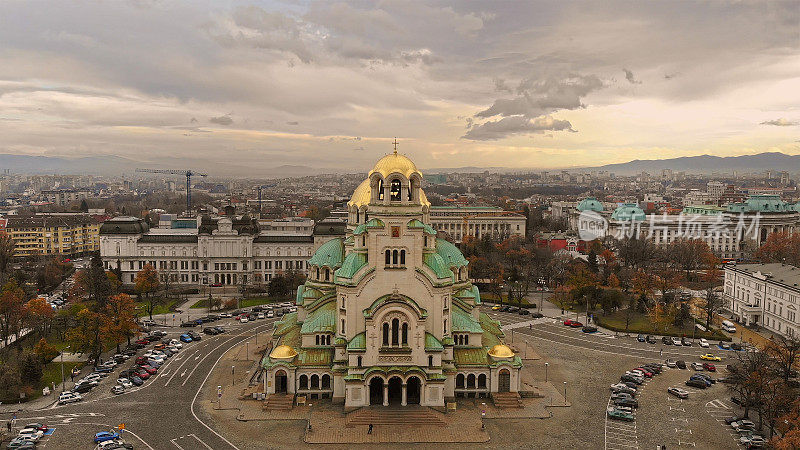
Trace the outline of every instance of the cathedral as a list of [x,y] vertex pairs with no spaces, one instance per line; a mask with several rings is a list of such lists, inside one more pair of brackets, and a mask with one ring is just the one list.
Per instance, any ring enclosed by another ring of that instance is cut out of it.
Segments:
[[430,202],[421,188],[422,174],[411,160],[395,151],[379,160],[363,182],[356,189],[348,203],[347,235],[329,240],[318,247],[309,261],[307,281],[296,292],[297,312],[288,314],[275,324],[271,351],[263,359],[264,391],[268,396],[277,394],[302,395],[311,399],[328,398],[348,409],[371,405],[418,405],[440,407],[457,397],[489,397],[496,392],[519,392],[522,361],[502,340],[503,336],[499,323],[480,311],[481,298],[478,288],[469,281],[467,261],[455,245],[439,237],[429,223]]

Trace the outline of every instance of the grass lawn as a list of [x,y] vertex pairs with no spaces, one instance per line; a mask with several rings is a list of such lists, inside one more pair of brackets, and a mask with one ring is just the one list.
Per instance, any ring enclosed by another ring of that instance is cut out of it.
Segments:
[[[41,388],[46,386],[52,388],[52,383],[56,383],[57,389],[62,380],[61,375],[61,363],[58,357],[44,366],[42,379],[40,383],[39,394],[41,394]],[[67,381],[70,379],[70,373],[73,368],[77,366],[82,366],[84,362],[64,361],[64,375]]]
[[[181,300],[173,299],[166,303],[156,305],[153,311],[153,315],[162,314],[166,314],[170,312]],[[135,302],[136,308],[136,313],[137,317],[143,317],[148,316],[147,309],[147,301]]]
[[[509,302],[505,293],[502,297],[502,300],[498,298],[498,296],[493,294],[487,293],[482,293],[480,294],[482,302],[496,303],[500,303],[515,306],[520,306],[520,305],[517,301]],[[536,303],[530,303],[527,299],[523,299],[521,305],[524,306],[536,305]]]
[[[656,330],[647,314],[635,313],[628,327],[628,332],[636,334],[652,334],[675,336],[692,336],[694,322],[688,324],[682,328],[677,327],[673,324],[669,324],[665,329],[659,326]],[[615,331],[626,332],[625,321],[625,311],[619,310],[609,315],[602,315],[598,314],[594,316],[596,323],[601,326]],[[704,338],[718,340],[731,340],[719,331],[709,332],[701,332],[698,330],[694,332],[694,336],[698,338]]]

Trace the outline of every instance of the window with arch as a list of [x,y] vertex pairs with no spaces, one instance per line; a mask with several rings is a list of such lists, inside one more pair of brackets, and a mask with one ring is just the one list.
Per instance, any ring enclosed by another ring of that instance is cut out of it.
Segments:
[[404,250],[400,250],[400,265],[405,265],[406,251]]
[[464,374],[458,373],[456,379],[456,388],[463,389],[465,386],[465,378]]
[[311,376],[311,381],[310,385],[311,389],[319,389],[319,376],[315,374]]
[[358,356],[357,359],[357,367],[362,367],[362,356]]
[[346,304],[346,297],[343,296],[341,299],[341,308],[344,309]]
[[398,250],[393,250],[392,253],[392,263],[393,265],[397,265],[398,263],[398,258],[399,254]]
[[389,346],[389,324],[385,322],[384,324],[383,322],[383,346]]
[[478,388],[483,389],[485,389],[487,386],[487,378],[485,374],[480,374],[478,377]]
[[324,273],[325,281],[330,281],[330,270],[329,268],[325,268],[325,269]]
[[320,344],[320,335],[316,335],[315,338],[315,345],[319,346]]
[[[476,378],[474,374],[469,374],[467,377],[467,388],[472,389],[474,389],[476,385]],[[312,378],[312,386],[313,384],[313,376]]]
[[386,251],[385,249],[385,265],[387,265],[387,266],[391,264],[391,250],[387,249]]
[[467,334],[468,335],[464,335],[464,345],[469,345],[469,335]]
[[[380,179],[378,183],[378,200],[384,200],[384,183],[382,179]],[[366,214],[365,212],[365,222],[367,221]]]
[[443,333],[446,334],[447,334],[447,319],[444,319],[443,324]]
[[328,374],[324,374],[321,378],[321,388],[324,389],[330,389],[330,377]]
[[301,375],[299,381],[299,389],[308,389],[308,376],[304,374],[305,375]]
[[319,269],[318,267],[315,267],[315,278],[318,279],[320,278],[320,274]]
[[342,319],[341,322],[341,334],[346,334],[345,331],[345,319]]
[[412,195],[414,183],[413,181],[409,180],[409,186],[407,192],[407,199],[409,202],[413,200],[413,195]]
[[401,341],[403,346],[407,346],[408,344],[408,324],[403,322],[402,327],[402,337]]
[[396,317],[395,319],[392,319],[392,346],[399,346],[399,321]]
[[356,209],[356,222],[358,225],[360,218],[360,210],[358,209]]
[[391,181],[390,189],[391,201],[402,201],[402,193],[401,195],[402,185],[400,179],[396,179]]
[[428,367],[433,367],[433,357],[434,356],[430,355],[428,357]]

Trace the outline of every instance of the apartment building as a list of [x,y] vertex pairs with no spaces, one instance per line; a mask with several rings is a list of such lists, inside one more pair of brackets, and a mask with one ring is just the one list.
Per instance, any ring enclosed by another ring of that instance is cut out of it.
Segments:
[[7,217],[6,232],[16,241],[16,256],[57,255],[73,256],[82,255],[99,250],[99,235],[100,223],[88,215],[40,215],[35,216],[11,216]]

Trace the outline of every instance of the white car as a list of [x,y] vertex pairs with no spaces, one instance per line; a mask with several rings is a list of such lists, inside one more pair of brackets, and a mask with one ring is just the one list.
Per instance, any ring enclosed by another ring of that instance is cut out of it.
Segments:
[[170,340],[168,345],[172,347],[182,348],[183,347],[183,343],[176,339],[171,339],[173,340]]
[[271,310],[267,312],[266,317],[267,318],[274,318],[274,312]]
[[266,316],[263,312],[259,312],[261,313],[258,313],[257,318],[260,319],[265,319],[266,317]]
[[668,393],[673,395],[679,398],[684,399],[688,398],[689,394],[689,392],[683,389],[675,387],[669,387],[667,390]]
[[133,387],[133,383],[127,378],[119,378],[116,383],[127,389],[131,388]]
[[172,353],[178,353],[180,349],[180,347],[169,345],[171,346],[167,347]]
[[709,343],[705,338],[701,338],[699,342],[699,345],[704,348],[709,348],[710,344]]
[[680,338],[676,337],[672,337],[672,341],[673,345],[680,346],[682,346],[682,343]]
[[242,316],[240,320],[240,323],[246,323],[250,320],[245,316]]
[[65,404],[82,401],[82,397],[79,393],[67,391],[60,394],[58,401],[59,404]]
[[18,437],[36,442],[44,435],[43,431],[33,428],[24,428],[19,432]]
[[693,362],[691,365],[694,370],[697,371],[704,371],[704,368],[702,364],[697,362]]

